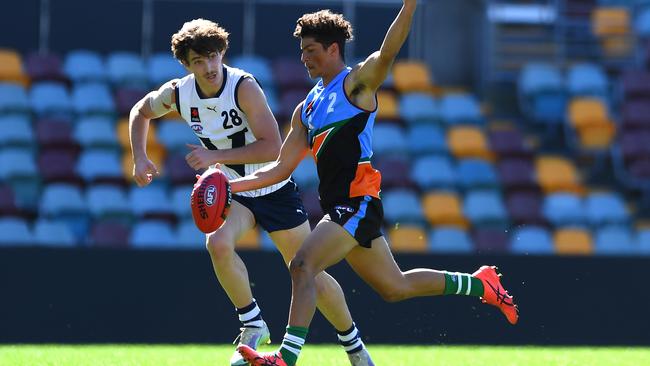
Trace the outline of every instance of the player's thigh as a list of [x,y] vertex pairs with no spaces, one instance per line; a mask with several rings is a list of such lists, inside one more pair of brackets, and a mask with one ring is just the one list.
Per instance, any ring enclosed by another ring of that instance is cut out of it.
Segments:
[[303,244],[298,250],[296,256],[292,262],[291,267],[305,263],[314,273],[318,273],[335,264],[341,261],[354,247],[358,246],[357,241],[342,227],[334,222],[322,220],[308,236]]
[[309,221],[306,221],[301,224],[291,229],[275,231],[269,234],[272,240],[280,252],[284,260],[287,265],[295,255],[300,247],[309,235],[311,231]]
[[352,250],[345,258],[355,272],[367,283],[378,292],[383,293],[397,288],[401,285],[404,278],[402,273],[391,252],[387,242],[383,236],[373,239],[371,248],[357,247]]
[[255,226],[255,219],[251,211],[246,207],[233,199],[227,219],[223,225],[213,233],[207,234],[207,244],[210,249],[217,249],[217,245],[222,250],[224,246],[233,250],[236,242],[242,235]]

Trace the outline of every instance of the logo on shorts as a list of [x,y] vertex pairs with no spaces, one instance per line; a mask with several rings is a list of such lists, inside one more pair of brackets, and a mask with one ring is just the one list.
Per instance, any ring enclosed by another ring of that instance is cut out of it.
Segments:
[[190,110],[191,118],[191,122],[194,122],[201,123],[201,122],[198,109],[197,107],[191,107]]
[[213,185],[211,185],[206,188],[205,194],[205,198],[204,200],[207,206],[212,206],[214,203],[216,187]]
[[191,124],[191,128],[195,133],[199,134],[202,134],[203,130],[203,129],[202,125],[196,124],[192,125]]
[[354,209],[348,206],[340,205],[339,205],[334,208],[334,209],[337,213],[339,216],[339,220],[345,212],[352,213],[356,212],[355,211]]

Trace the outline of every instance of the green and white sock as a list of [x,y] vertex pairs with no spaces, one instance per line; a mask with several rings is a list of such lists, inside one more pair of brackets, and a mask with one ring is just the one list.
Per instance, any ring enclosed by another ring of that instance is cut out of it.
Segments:
[[306,337],[308,332],[308,328],[300,327],[296,327],[288,326],[284,337],[281,345],[280,352],[284,361],[286,362],[288,366],[294,366],[296,363],[301,350],[305,342]]
[[483,296],[484,292],[483,284],[481,280],[472,276],[472,275],[466,273],[450,272],[444,272],[445,278],[445,289],[443,293],[445,295],[453,295],[478,296]]

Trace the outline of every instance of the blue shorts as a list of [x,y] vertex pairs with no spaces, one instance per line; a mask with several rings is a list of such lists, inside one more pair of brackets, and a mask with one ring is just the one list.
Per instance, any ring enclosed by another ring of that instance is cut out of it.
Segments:
[[235,194],[233,199],[248,208],[253,214],[257,224],[269,233],[276,231],[283,230],[292,229],[307,221],[308,216],[300,197],[298,187],[294,181],[290,180],[281,188],[273,192],[263,196],[253,197],[246,197]]
[[356,239],[360,246],[370,248],[373,240],[384,235],[381,230],[384,215],[382,202],[379,198],[368,196],[350,198],[348,202],[343,202],[325,210],[325,214],[322,220],[335,222],[341,226]]

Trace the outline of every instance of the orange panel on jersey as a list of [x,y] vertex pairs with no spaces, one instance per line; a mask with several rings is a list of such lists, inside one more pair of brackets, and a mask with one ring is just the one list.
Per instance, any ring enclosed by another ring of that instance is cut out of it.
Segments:
[[350,185],[350,197],[358,197],[368,195],[374,197],[379,198],[379,194],[381,182],[381,173],[377,170],[373,168],[369,161],[359,162],[356,172],[355,178]]

